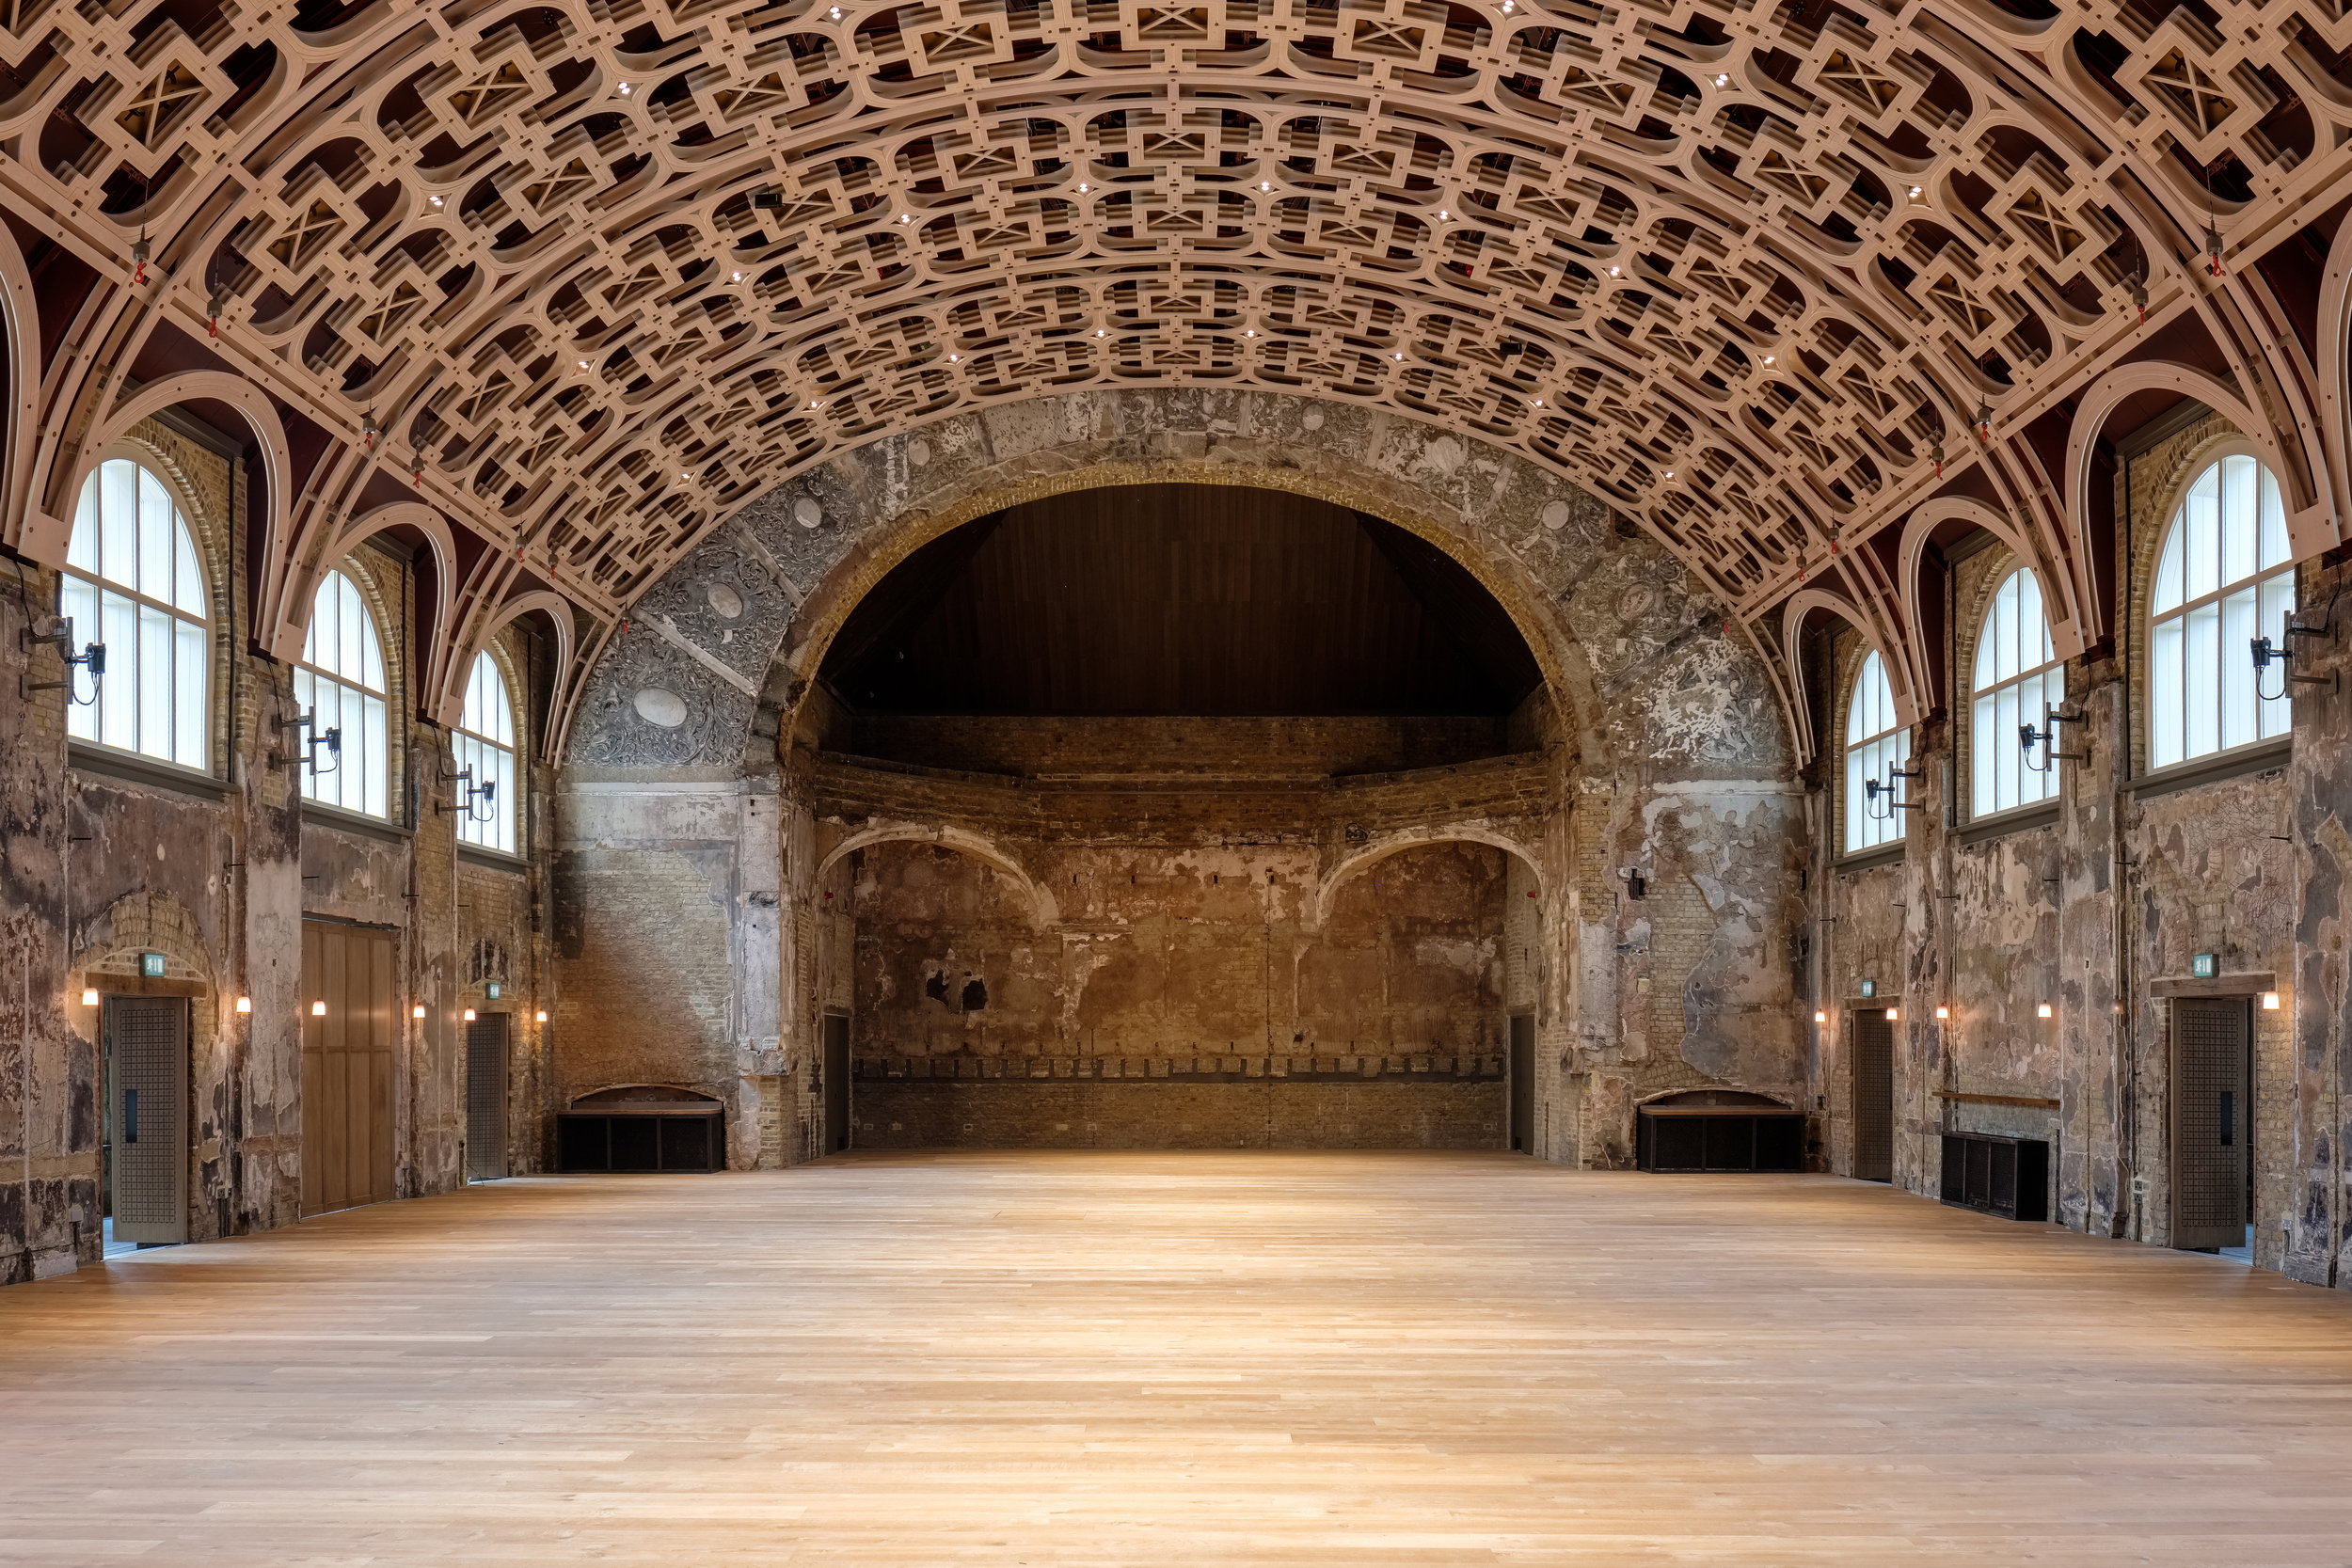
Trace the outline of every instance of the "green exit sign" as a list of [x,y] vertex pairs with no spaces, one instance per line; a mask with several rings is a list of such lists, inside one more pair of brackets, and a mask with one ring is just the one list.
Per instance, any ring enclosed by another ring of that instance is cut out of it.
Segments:
[[2218,974],[2217,955],[2211,953],[2192,954],[2191,972],[2193,978],[2215,978]]
[[1873,998],[1875,994],[1875,979],[1865,979],[1860,982],[1859,989],[1860,995],[1865,998]]
[[167,959],[166,955],[154,952],[146,952],[141,955],[141,974],[148,977],[163,977],[167,972]]

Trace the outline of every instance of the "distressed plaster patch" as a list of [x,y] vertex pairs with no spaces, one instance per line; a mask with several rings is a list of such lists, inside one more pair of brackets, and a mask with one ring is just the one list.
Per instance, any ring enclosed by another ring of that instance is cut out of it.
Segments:
[[687,705],[677,693],[660,688],[647,688],[637,692],[634,699],[634,709],[644,721],[664,728],[676,728],[684,723],[688,716]]
[[739,593],[725,583],[711,583],[706,591],[706,599],[713,612],[730,621],[740,617],[746,608]]
[[792,509],[795,521],[803,529],[813,530],[819,526],[823,518],[823,509],[818,502],[812,499],[803,497],[795,501]]
[[1564,528],[1569,520],[1571,513],[1567,501],[1556,499],[1545,505],[1540,514],[1540,521],[1547,530],[1556,531]]

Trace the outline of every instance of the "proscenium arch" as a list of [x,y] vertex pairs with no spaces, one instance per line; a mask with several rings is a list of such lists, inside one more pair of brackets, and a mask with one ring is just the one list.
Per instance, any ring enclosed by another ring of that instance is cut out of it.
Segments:
[[1021,867],[1013,858],[981,835],[963,829],[891,823],[861,830],[837,844],[818,862],[811,884],[817,886],[834,865],[857,850],[883,843],[907,842],[939,845],[976,859],[1013,879],[1027,898],[1038,926],[1048,928],[1060,921],[1057,901]]
[[1170,460],[1099,464],[1050,475],[990,483],[928,512],[892,521],[887,538],[849,550],[808,597],[787,628],[778,658],[799,677],[778,726],[780,737],[791,735],[828,648],[858,603],[915,551],[961,526],[1027,501],[1089,490],[1156,484],[1251,487],[1282,491],[1348,508],[1399,527],[1445,552],[1497,600],[1537,662],[1545,686],[1588,771],[1601,773],[1608,768],[1594,721],[1600,706],[1597,689],[1574,635],[1549,612],[1548,598],[1515,565],[1507,571],[1436,515],[1406,508],[1365,486],[1269,465],[1218,464],[1213,467]]
[[1344,857],[1320,879],[1315,897],[1313,925],[1318,930],[1327,926],[1332,906],[1341,888],[1359,873],[1402,852],[1451,843],[1471,843],[1495,848],[1525,863],[1535,881],[1539,911],[1551,910],[1551,890],[1537,850],[1502,833],[1474,827],[1447,826],[1409,831]]

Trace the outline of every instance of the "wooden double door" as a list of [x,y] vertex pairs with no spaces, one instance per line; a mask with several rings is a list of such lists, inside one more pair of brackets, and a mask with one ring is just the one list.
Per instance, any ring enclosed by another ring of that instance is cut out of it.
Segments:
[[397,1043],[397,933],[388,929],[310,920],[303,927],[302,1209],[309,1215],[390,1199],[394,1195],[394,1061]]

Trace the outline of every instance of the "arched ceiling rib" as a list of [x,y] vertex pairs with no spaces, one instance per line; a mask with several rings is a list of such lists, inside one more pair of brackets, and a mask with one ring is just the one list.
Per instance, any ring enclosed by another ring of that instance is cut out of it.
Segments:
[[[490,545],[465,593],[477,603],[548,584],[607,622],[719,518],[797,468],[928,417],[1088,384],[1243,384],[1399,406],[1551,463],[1651,528],[1749,616],[1972,465],[2055,552],[2076,550],[2078,526],[2024,431],[2093,377],[2182,324],[2278,433],[2310,539],[2335,537],[2312,430],[2318,389],[2270,289],[2237,266],[2310,220],[2343,182],[2352,127],[2352,9],[2339,5],[1949,0],[1939,6],[1431,0],[992,0],[937,5],[577,0],[549,4],[203,7],[0,0],[0,182],[102,277],[72,330],[96,384],[165,321],[348,443],[297,500],[331,512],[388,470]],[[142,233],[153,261],[134,284],[130,246]],[[2203,254],[2209,220],[2223,238],[2219,277]]]

